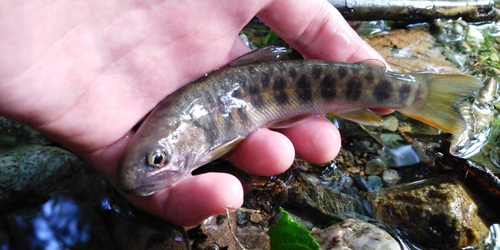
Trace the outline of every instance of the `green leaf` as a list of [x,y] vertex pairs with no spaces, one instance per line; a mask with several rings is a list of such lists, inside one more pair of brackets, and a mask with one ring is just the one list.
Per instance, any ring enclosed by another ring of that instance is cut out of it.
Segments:
[[278,221],[277,224],[268,231],[268,235],[270,236],[270,240],[271,250],[313,250],[320,249],[319,245],[307,229],[298,224],[296,221],[291,218],[290,214],[286,212],[283,208],[280,208],[281,216]]

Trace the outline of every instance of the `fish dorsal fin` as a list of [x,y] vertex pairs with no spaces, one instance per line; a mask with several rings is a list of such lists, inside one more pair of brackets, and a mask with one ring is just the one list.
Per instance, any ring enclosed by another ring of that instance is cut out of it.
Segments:
[[212,161],[221,157],[232,150],[241,143],[244,139],[244,137],[237,137],[233,139],[216,147],[212,149],[200,159],[199,163],[202,165]]
[[383,125],[383,122],[379,115],[378,115],[371,111],[367,109],[358,109],[360,110],[355,110],[344,112],[339,112],[333,113],[337,116],[345,119],[350,120],[363,125],[374,126],[379,126]]
[[385,63],[378,59],[366,59],[368,60],[364,60],[358,63],[360,63],[360,64],[367,68],[380,69],[387,69]]
[[290,52],[290,50],[284,47],[268,46],[248,53],[241,56],[230,63],[229,66],[237,66],[251,64],[261,62],[273,62],[278,61],[284,56]]

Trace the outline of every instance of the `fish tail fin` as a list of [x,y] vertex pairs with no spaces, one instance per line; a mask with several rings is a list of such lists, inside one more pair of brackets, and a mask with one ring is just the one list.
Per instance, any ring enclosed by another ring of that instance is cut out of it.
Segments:
[[457,134],[461,133],[465,128],[465,122],[463,118],[456,108],[455,105],[464,98],[480,88],[483,84],[476,78],[468,75],[458,74],[437,74],[419,73],[413,75],[417,81],[428,85],[428,91],[426,97],[415,106],[397,110],[404,115],[423,122],[446,132]]

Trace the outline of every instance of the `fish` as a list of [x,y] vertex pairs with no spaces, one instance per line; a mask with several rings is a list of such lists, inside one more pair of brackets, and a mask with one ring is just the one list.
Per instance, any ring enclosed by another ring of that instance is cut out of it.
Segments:
[[290,125],[286,121],[295,121],[310,115],[328,113],[368,125],[382,125],[381,118],[367,108],[383,108],[394,109],[407,116],[423,122],[449,133],[459,133],[465,129],[465,123],[455,107],[458,102],[482,86],[476,77],[462,74],[438,74],[422,72],[402,73],[392,72],[381,66],[381,62],[365,61],[358,63],[345,63],[321,60],[283,60],[289,51],[282,47],[267,47],[244,55],[225,66],[185,85],[161,101],[146,118],[126,147],[118,165],[116,186],[126,194],[147,196],[176,183],[196,169],[230,152],[247,136],[262,127],[275,128]]

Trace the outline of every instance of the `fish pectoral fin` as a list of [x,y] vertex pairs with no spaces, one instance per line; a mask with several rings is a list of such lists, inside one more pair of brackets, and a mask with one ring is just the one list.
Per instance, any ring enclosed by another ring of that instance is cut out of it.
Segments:
[[383,125],[383,122],[379,115],[367,109],[358,109],[360,110],[355,110],[344,112],[337,112],[333,114],[337,116],[345,119],[350,120],[363,125],[374,126],[379,126]]
[[200,161],[203,165],[214,160],[219,158],[231,151],[239,145],[245,138],[240,136],[216,147],[211,150],[206,154],[203,157]]
[[360,63],[360,64],[367,68],[380,69],[385,69],[387,68],[385,63],[383,61],[376,59],[366,59],[368,60],[364,60],[358,63]]
[[231,62],[228,66],[238,66],[256,63],[263,62],[272,62],[279,61],[281,58],[290,53],[290,50],[284,47],[272,46],[268,46],[248,53],[243,55]]

